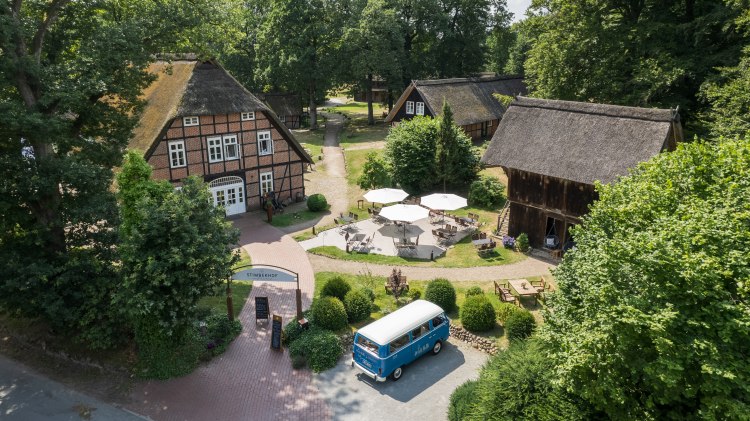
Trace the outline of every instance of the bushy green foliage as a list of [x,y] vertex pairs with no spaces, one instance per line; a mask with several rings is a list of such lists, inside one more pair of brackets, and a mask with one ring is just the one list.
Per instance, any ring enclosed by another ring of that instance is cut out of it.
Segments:
[[535,320],[532,314],[528,311],[524,309],[519,309],[519,310],[511,313],[506,320],[504,326],[506,334],[509,340],[520,340],[525,339],[532,334],[536,326]]
[[301,336],[304,331],[300,324],[296,319],[293,319],[284,326],[282,340],[283,338],[283,344],[287,346]]
[[392,183],[389,168],[378,152],[371,152],[367,154],[366,160],[362,167],[362,172],[356,183],[363,189],[366,190],[384,187],[390,187]]
[[317,193],[308,197],[307,202],[307,206],[310,211],[317,212],[325,210],[329,207],[326,199],[324,195],[319,193]]
[[347,315],[345,307],[341,300],[335,297],[322,296],[314,300],[311,306],[311,312],[315,327],[335,331],[341,329],[347,325]]
[[241,322],[237,319],[230,321],[225,313],[214,313],[205,319],[206,325],[207,338],[203,338],[206,343],[208,352],[213,356],[223,353],[234,338],[241,332],[242,328]]
[[750,235],[748,224],[750,211],[750,139],[735,141],[724,140],[714,143],[693,142],[679,145],[675,152],[658,155],[615,184],[597,186],[600,197],[574,233],[577,249],[568,252],[555,273],[558,288],[545,320],[544,338],[549,341],[561,384],[605,410],[610,417],[622,419],[678,419],[699,418],[744,419],[750,411],[750,395],[747,391],[750,374],[750,314],[747,303],[750,297]]
[[518,250],[519,251],[523,253],[527,252],[530,248],[530,245],[528,235],[525,233],[520,233],[516,239],[516,246]]
[[481,287],[477,286],[473,286],[466,290],[465,295],[467,298],[471,296],[479,295],[483,295],[485,293],[484,292]]
[[456,292],[454,287],[451,282],[443,278],[438,278],[428,282],[425,292],[425,299],[436,304],[441,307],[444,311],[449,312],[455,309],[456,305]]
[[[301,357],[305,358],[310,368],[315,372],[321,372],[334,367],[344,351],[339,339],[333,332],[326,330],[316,328],[312,328],[303,333],[298,339],[291,343],[289,350],[290,356],[292,359]],[[335,300],[335,298],[329,298]]]
[[435,184],[435,161],[437,130],[437,123],[432,118],[419,116],[409,120],[401,121],[398,126],[391,128],[386,141],[385,158],[392,171],[392,180],[406,191],[412,194],[419,194],[430,189]]
[[496,316],[494,307],[484,294],[478,295],[471,295],[466,298],[460,310],[460,317],[463,327],[472,332],[482,332],[492,329],[495,325],[495,320]]
[[501,206],[505,200],[505,187],[497,178],[489,176],[480,176],[480,178],[472,182],[470,186],[468,201],[473,206],[488,208],[493,208]]
[[364,286],[361,290],[367,295],[371,302],[374,302],[376,297],[375,293],[374,292],[371,288],[365,287]]
[[307,362],[306,358],[302,355],[293,355],[295,356],[290,356],[291,360],[292,368],[296,370],[297,369],[301,369],[305,367],[307,363]]
[[359,290],[352,290],[347,293],[343,302],[345,307],[349,322],[356,323],[366,319],[370,317],[372,305],[372,302],[366,292]]
[[441,116],[437,119],[438,125],[438,136],[436,142],[436,155],[435,160],[436,180],[445,192],[448,185],[457,186],[465,186],[474,180],[479,170],[479,155],[472,146],[471,139],[466,135],[465,131],[454,123],[452,110],[448,102],[444,100]]
[[506,322],[510,315],[520,311],[522,311],[522,309],[515,305],[510,303],[501,303],[496,310],[498,320],[504,327]]
[[413,287],[415,288],[410,288],[409,293],[408,291],[408,296],[412,301],[420,299],[422,296],[422,290],[419,288]]
[[471,393],[464,401],[469,408],[464,410],[462,420],[467,421],[496,420],[500,421],[527,420],[545,420],[568,421],[602,419],[579,400],[553,385],[556,378],[554,366],[545,347],[536,339],[512,342],[508,349],[491,358],[481,370],[479,378]]
[[711,134],[717,137],[722,135],[729,138],[750,136],[750,122],[747,117],[750,113],[750,45],[746,47],[737,67],[721,68],[721,76],[701,86],[701,96],[712,104],[705,116]]
[[186,328],[171,335],[166,334],[160,325],[158,320],[149,320],[143,319],[137,323],[135,330],[135,339],[138,346],[138,352],[137,373],[139,377],[146,378],[165,379],[180,376],[189,373],[197,366],[199,359],[207,346],[193,327]]
[[320,294],[322,297],[326,296],[335,297],[343,301],[346,295],[351,289],[351,285],[345,280],[340,276],[335,276],[328,280],[324,285],[321,290]]
[[448,421],[463,421],[472,412],[471,407],[476,398],[475,392],[478,384],[478,380],[469,380],[456,388],[453,392],[450,397],[448,412]]

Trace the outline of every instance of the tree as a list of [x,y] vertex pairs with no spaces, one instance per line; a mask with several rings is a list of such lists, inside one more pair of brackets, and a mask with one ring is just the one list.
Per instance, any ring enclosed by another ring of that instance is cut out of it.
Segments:
[[499,11],[505,10],[505,3],[501,1],[493,2],[489,0],[438,0],[438,6],[441,13],[437,15],[438,23],[430,57],[434,60],[432,65],[439,78],[456,77],[464,77],[481,72],[485,64],[487,31],[492,25],[492,17],[490,13],[490,4]]
[[517,34],[511,25],[513,14],[507,10],[507,2],[503,0],[499,2],[503,7],[497,7],[492,15],[491,29],[487,37],[487,45],[488,55],[487,60],[488,69],[498,74],[505,74],[512,50],[517,38]]
[[394,11],[399,22],[400,32],[403,38],[403,60],[401,66],[403,72],[401,90],[410,84],[412,79],[418,79],[434,75],[433,60],[431,59],[438,26],[442,12],[438,0],[387,0],[387,6]]
[[750,351],[750,307],[750,231],[747,224],[750,211],[750,183],[746,170],[750,165],[750,139],[679,145],[675,152],[660,154],[614,184],[597,186],[600,198],[573,233],[577,247],[569,252],[555,273],[560,290],[551,299],[543,330],[560,384],[615,419],[672,419],[703,418],[743,419],[750,411],[750,363],[746,357]]
[[[123,222],[130,228],[123,233],[121,252],[124,276],[122,292],[119,298],[127,310],[136,329],[145,324],[151,328],[158,325],[158,330],[165,336],[181,335],[192,322],[197,301],[205,296],[213,294],[231,273],[231,267],[240,258],[231,251],[238,238],[238,233],[225,219],[223,209],[214,207],[207,186],[197,178],[188,177],[179,191],[164,187],[166,182],[144,181],[130,184],[133,191],[120,189],[120,197],[123,202],[123,209],[130,209]],[[129,174],[144,166],[143,157],[130,153],[124,173]],[[150,192],[138,198],[137,192]]]
[[397,126],[393,127],[387,137],[385,153],[385,159],[391,169],[393,182],[399,184],[403,189],[411,194],[416,195],[428,190],[434,185],[436,171],[435,167],[436,145],[436,140],[438,133],[438,128],[434,120],[428,117],[416,117],[410,120],[403,121]]
[[479,170],[479,156],[472,148],[471,141],[462,129],[454,124],[452,111],[448,103],[444,102],[441,116],[438,120],[438,133],[436,147],[435,169],[438,182],[442,182],[443,191],[446,192],[446,184],[463,185],[471,183]]
[[748,116],[750,112],[750,46],[748,46],[738,65],[733,67],[721,68],[721,74],[716,78],[708,82],[702,87],[701,94],[712,106],[706,111],[705,120],[711,134],[715,136],[736,137],[742,137],[750,135],[750,120]]
[[362,167],[362,173],[357,181],[358,185],[364,190],[391,186],[391,177],[386,163],[378,153],[373,151],[373,152],[368,153],[365,163]]

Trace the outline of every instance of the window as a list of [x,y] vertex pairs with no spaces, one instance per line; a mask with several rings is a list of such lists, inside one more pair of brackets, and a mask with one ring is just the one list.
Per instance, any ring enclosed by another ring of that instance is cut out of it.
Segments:
[[398,338],[389,344],[389,353],[391,354],[398,351],[398,350],[402,348],[409,343],[409,335],[407,334],[400,337]]
[[432,322],[433,328],[435,328],[442,324],[444,321],[443,317],[441,316],[439,316],[434,318],[433,317]]
[[185,150],[185,146],[184,141],[176,141],[174,142],[169,142],[168,146],[170,158],[170,168],[184,167],[186,164]]
[[429,332],[429,322],[427,322],[412,331],[412,336],[414,341],[415,340],[425,334]]
[[189,117],[184,117],[183,120],[183,125],[186,126],[195,126],[199,125],[199,118],[196,116],[191,116]]
[[286,122],[286,115],[279,115],[279,120],[284,123]]
[[261,196],[262,196],[269,192],[273,191],[273,176],[271,172],[260,173],[260,192]]
[[267,155],[273,153],[273,143],[271,137],[271,131],[261,131],[257,133],[258,149],[259,155]]
[[237,135],[226,135],[223,137],[224,153],[225,160],[231,160],[239,158],[239,152],[237,139]]
[[416,105],[416,114],[422,116],[424,115],[424,103],[422,102],[417,102]]
[[414,102],[412,101],[406,101],[406,114],[414,114]]
[[246,121],[255,120],[255,113],[253,112],[245,112],[241,113],[241,119],[242,121]]
[[208,151],[208,157],[210,163],[218,162],[223,160],[222,147],[222,141],[221,137],[207,137]]
[[371,341],[363,336],[359,336],[357,342],[357,344],[361,346],[361,347],[374,354],[377,355],[379,347],[377,344]]

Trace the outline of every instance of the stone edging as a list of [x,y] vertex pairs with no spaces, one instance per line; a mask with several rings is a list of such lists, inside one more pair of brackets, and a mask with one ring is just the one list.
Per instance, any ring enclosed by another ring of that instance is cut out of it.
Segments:
[[451,337],[459,340],[465,342],[475,348],[490,355],[496,355],[499,350],[494,341],[471,333],[465,329],[451,324],[449,327]]

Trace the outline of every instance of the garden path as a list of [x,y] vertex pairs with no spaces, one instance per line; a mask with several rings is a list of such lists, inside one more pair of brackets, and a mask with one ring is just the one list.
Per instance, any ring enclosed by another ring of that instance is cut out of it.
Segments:
[[[246,304],[238,317],[243,325],[243,331],[229,347],[225,353],[186,376],[165,381],[146,381],[138,384],[132,394],[133,403],[128,408],[157,420],[326,420],[331,418],[331,411],[314,385],[311,372],[307,370],[293,370],[286,350],[277,352],[270,348],[271,333],[270,324],[265,322],[256,323],[254,316],[254,297],[268,296],[271,313],[281,315],[285,323],[295,316],[295,283],[267,282],[253,282],[253,288]],[[280,266],[298,273],[304,309],[309,307],[314,290],[314,272],[304,251],[292,238],[264,221],[259,212],[250,212],[232,222],[241,232],[240,244],[251,257],[253,262]]]

